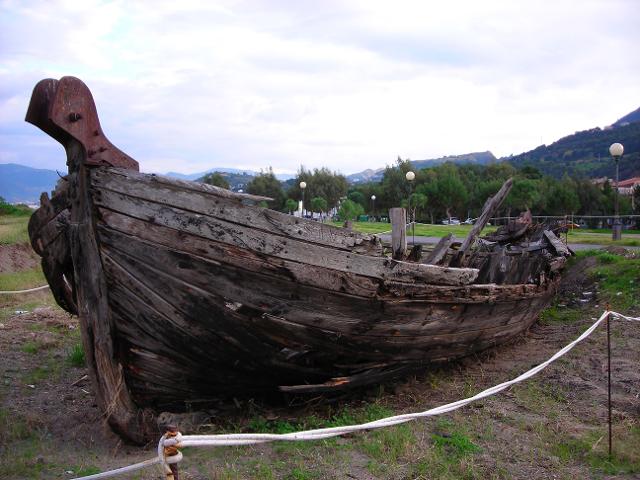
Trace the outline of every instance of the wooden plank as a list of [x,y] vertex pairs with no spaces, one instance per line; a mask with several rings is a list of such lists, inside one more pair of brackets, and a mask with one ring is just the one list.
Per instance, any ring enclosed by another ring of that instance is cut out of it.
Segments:
[[242,269],[272,275],[301,284],[362,297],[373,298],[378,295],[380,281],[348,272],[339,271],[282,259],[277,257],[267,257],[247,249],[195,236],[186,236],[181,232],[104,209],[100,209],[100,214],[106,228],[162,246],[168,247],[176,251],[211,260]]
[[60,235],[64,235],[66,232],[70,217],[70,211],[68,209],[61,211],[61,212],[47,223],[30,235],[32,246],[37,253],[41,255],[45,252],[49,244],[55,241]]
[[101,169],[93,173],[92,182],[98,189],[112,191],[164,205],[177,207],[195,214],[201,214],[260,230],[270,234],[302,239],[310,243],[375,255],[382,254],[382,245],[376,237],[352,232],[320,222],[297,217],[265,208],[257,207],[249,207],[232,198],[213,196],[207,193],[190,189],[180,188],[155,181],[155,177],[128,172],[127,177],[109,169]]
[[547,239],[553,248],[557,255],[571,256],[568,248],[553,232],[549,230],[545,230],[544,235]]
[[456,266],[464,265],[464,259],[467,252],[472,245],[491,217],[492,217],[508,195],[512,187],[513,179],[508,178],[497,193],[486,201],[480,216],[473,225],[472,229],[464,240],[459,250],[449,265]]
[[420,302],[389,303],[356,301],[350,302],[339,295],[295,287],[287,288],[274,280],[270,282],[259,275],[241,275],[232,269],[222,268],[204,260],[188,258],[160,247],[148,247],[132,239],[127,243],[103,237],[103,245],[109,248],[106,252],[108,258],[115,261],[132,274],[139,277],[167,276],[179,280],[190,289],[194,287],[223,297],[220,302],[228,302],[263,313],[286,318],[298,325],[321,329],[329,334],[381,337],[394,336],[418,337],[427,335],[456,334],[462,335],[482,329],[493,323],[506,324],[525,312],[515,308],[513,299],[507,302],[513,310],[494,317],[492,308],[488,305],[469,306],[467,311],[472,312],[465,322],[459,321],[466,313],[464,307],[450,304],[431,306],[426,310]]
[[479,272],[475,269],[458,269],[396,261],[391,259],[362,255],[316,245],[312,247],[307,243],[300,240],[266,234],[251,228],[203,215],[196,215],[178,208],[161,205],[105,190],[94,200],[98,205],[123,214],[180,231],[187,237],[193,235],[251,250],[259,254],[298,262],[380,279],[397,279],[407,281],[418,281],[426,283],[452,285],[462,285],[472,283]]
[[390,208],[389,213],[392,229],[392,259],[401,260],[405,258],[407,246],[406,233],[406,210],[403,208]]
[[69,241],[74,270],[78,311],[81,327],[84,350],[98,405],[113,429],[135,443],[144,443],[155,434],[149,418],[143,419],[139,414],[138,409],[131,399],[125,383],[121,364],[115,358],[107,290],[93,224],[93,210],[89,190],[89,175],[84,164],[86,152],[80,143],[71,139],[66,146],[69,166],[74,173],[69,175],[71,207],[71,214],[69,230]]
[[[529,285],[511,285],[475,284],[463,287],[421,284],[388,280],[381,282],[366,277],[288,261],[273,257],[266,258],[253,252],[225,244],[194,236],[186,236],[177,231],[110,211],[101,209],[100,214],[106,228],[150,242],[154,245],[167,247],[175,251],[242,269],[276,276],[296,283],[339,292],[359,297],[385,299],[385,301],[402,301],[402,296],[427,303],[455,303],[494,302],[542,295],[547,291],[547,286]],[[129,238],[125,237],[122,242],[129,242]]]
[[64,310],[77,316],[78,312],[75,296],[73,267],[66,235],[60,235],[56,240],[49,244],[43,254],[41,264],[43,271],[55,300]]
[[428,264],[436,265],[440,263],[442,259],[446,256],[449,248],[454,241],[456,237],[451,233],[450,233],[443,237],[442,237],[433,250],[432,250],[423,263]]
[[149,183],[157,185],[162,185],[179,190],[189,190],[196,192],[204,193],[208,195],[223,198],[234,199],[239,202],[246,201],[252,201],[257,202],[274,200],[270,197],[235,192],[216,186],[203,183],[178,179],[157,174],[147,174],[138,172],[130,169],[116,168],[101,168],[101,172],[116,174],[128,179],[132,182],[137,183]]

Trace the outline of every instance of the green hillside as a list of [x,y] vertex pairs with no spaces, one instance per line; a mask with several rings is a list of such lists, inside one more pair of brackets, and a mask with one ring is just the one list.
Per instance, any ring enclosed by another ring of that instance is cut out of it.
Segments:
[[625,152],[620,162],[620,178],[622,179],[640,175],[640,121],[624,125],[604,129],[596,128],[576,133],[563,138],[549,145],[540,146],[531,151],[510,157],[502,158],[518,168],[525,166],[533,166],[545,174],[560,178],[564,175],[583,177],[598,177],[607,176],[611,178],[615,177],[615,164],[609,154],[609,146],[613,143],[618,142],[623,144]]

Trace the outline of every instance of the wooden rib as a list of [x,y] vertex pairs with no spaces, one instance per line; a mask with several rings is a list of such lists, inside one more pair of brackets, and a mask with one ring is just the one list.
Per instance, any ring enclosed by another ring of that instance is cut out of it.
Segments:
[[433,251],[431,251],[423,263],[428,264],[437,265],[446,255],[450,246],[455,239],[454,234],[450,233],[445,236],[441,238],[439,242],[436,245]]

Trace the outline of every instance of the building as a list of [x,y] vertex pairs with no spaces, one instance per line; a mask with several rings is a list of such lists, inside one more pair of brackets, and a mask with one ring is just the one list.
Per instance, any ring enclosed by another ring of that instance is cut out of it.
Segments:
[[[640,185],[640,177],[635,177],[619,181],[618,187],[620,195],[632,195],[635,187]],[[615,187],[615,182],[611,185]]]

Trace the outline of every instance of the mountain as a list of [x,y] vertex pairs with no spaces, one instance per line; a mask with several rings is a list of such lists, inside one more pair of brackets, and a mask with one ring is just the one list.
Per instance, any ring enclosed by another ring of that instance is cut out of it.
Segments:
[[[228,183],[231,190],[236,191],[244,191],[248,183],[255,178],[255,173],[253,172],[244,171],[240,173],[229,172],[223,171],[217,171]],[[202,182],[204,175],[193,180]]]
[[[203,177],[207,174],[216,172],[233,174],[238,175],[244,175],[257,176],[258,172],[247,170],[223,167],[215,167],[206,171],[190,174],[185,174],[177,172],[169,172],[162,174],[171,177],[186,180],[197,180]],[[282,181],[284,181],[295,177],[295,175],[289,174],[275,174],[276,178]]]
[[624,116],[616,121],[611,127],[617,127],[636,122],[640,122],[640,107],[632,112]]
[[483,152],[475,152],[459,155],[454,155],[446,156],[435,159],[411,161],[417,170],[436,166],[447,162],[451,162],[457,164],[476,164],[485,165],[491,163],[496,162],[497,158],[489,151]]
[[619,161],[620,177],[622,179],[640,175],[640,117],[640,108],[622,118],[612,125],[603,129],[597,128],[578,132],[560,139],[549,145],[542,145],[528,152],[513,156],[501,158],[516,167],[531,166],[536,168],[545,174],[559,178],[566,174],[574,176],[595,178],[607,176],[612,179],[615,175],[615,163],[609,153],[610,144],[618,142],[624,145],[624,154]]
[[[483,165],[497,161],[496,157],[489,151],[484,152],[475,152],[459,155],[454,155],[446,156],[434,159],[418,160],[412,160],[411,162],[417,170],[436,166],[448,162],[459,164],[464,164],[473,163]],[[380,168],[375,170],[369,169],[346,176],[349,183],[357,183],[378,182],[382,180],[384,174],[385,168]]]
[[42,192],[50,192],[54,189],[56,184],[60,177],[56,171],[44,169],[37,169],[17,164],[9,163],[7,164],[0,164],[0,196],[10,203],[19,203],[34,204],[39,202],[39,198]]

